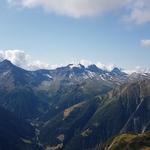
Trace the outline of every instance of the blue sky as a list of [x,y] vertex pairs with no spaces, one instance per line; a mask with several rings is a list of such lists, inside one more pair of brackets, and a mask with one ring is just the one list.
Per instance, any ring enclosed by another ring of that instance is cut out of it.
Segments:
[[[2,0],[0,3],[0,50],[15,49],[22,50],[36,59],[52,64],[59,64],[68,63],[73,60],[77,61],[83,59],[89,60],[93,62],[112,63],[122,67],[131,69],[137,66],[146,67],[150,67],[150,62],[149,58],[150,54],[150,29],[150,17],[143,13],[143,17],[140,18],[146,18],[144,21],[138,17],[131,20],[132,14],[137,8],[142,12],[146,12],[150,10],[150,3],[148,2],[146,8],[144,4],[141,6],[136,8],[131,8],[129,12],[121,5],[113,6],[114,8],[105,8],[108,5],[104,5],[105,11],[102,7],[97,7],[98,11],[94,12],[94,9],[87,5],[86,1],[91,1],[89,0],[82,0],[84,1],[82,10],[84,10],[84,4],[87,6],[86,11],[80,11],[80,9],[76,11],[76,3],[72,0],[72,6],[69,10],[65,8],[62,10],[57,6],[57,10],[53,9],[53,5],[46,3],[42,3],[42,0],[40,4],[13,4],[17,0],[12,0],[8,3],[7,0]],[[123,21],[123,16],[128,15],[129,21]],[[87,9],[91,10],[89,15]],[[143,45],[141,45],[141,40],[143,40]],[[130,5],[131,7],[135,7],[135,5]],[[25,0],[19,0],[23,2]],[[55,5],[61,5],[56,3]]]

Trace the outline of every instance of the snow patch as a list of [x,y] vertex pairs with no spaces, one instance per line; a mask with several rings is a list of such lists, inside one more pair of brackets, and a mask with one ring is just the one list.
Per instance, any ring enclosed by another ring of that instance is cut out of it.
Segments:
[[46,76],[50,79],[52,79],[52,76],[48,74],[45,74],[45,76]]

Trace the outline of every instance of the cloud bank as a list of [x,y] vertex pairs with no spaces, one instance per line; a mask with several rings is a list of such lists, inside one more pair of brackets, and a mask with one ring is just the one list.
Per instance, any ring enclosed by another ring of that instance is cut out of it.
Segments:
[[129,22],[133,22],[136,24],[141,24],[145,23],[150,22],[150,0],[7,0],[9,4],[20,7],[27,8],[31,9],[32,8],[40,7],[47,11],[52,12],[56,14],[70,16],[76,18],[78,18],[88,16],[97,16],[102,15],[109,12],[118,11],[122,12],[123,16],[123,20]]
[[2,61],[6,59],[11,61],[14,64],[22,68],[29,70],[45,69],[51,69],[55,66],[51,65],[50,65],[46,63],[44,63],[38,60],[35,60],[30,56],[23,51],[19,50],[0,50],[0,61]]
[[144,39],[146,40],[141,40],[141,46],[145,48],[150,48],[150,39]]
[[25,53],[24,51],[20,50],[0,50],[0,62],[6,59],[11,61],[14,64],[22,68],[29,70],[47,69],[54,69],[58,67],[65,66],[69,64],[70,64],[74,63],[72,64],[78,65],[79,63],[85,66],[86,67],[87,67],[92,64],[96,64],[99,68],[111,71],[115,66],[116,65],[110,64],[103,64],[100,62],[95,62],[95,63],[84,59],[76,61],[68,62],[68,64],[50,64],[42,62],[38,60],[34,60],[31,56]]
[[119,0],[81,0],[8,0],[8,2],[14,5],[21,6],[28,8],[41,7],[45,9],[47,11],[54,12],[57,14],[65,15],[70,16],[76,17],[76,18],[84,16],[92,16],[102,14],[106,12],[114,10],[124,5],[128,0],[123,0],[125,1]]
[[[59,67],[66,66],[69,64],[73,64],[76,65],[81,64],[87,67],[92,64],[94,64],[98,67],[105,70],[110,71],[114,69],[115,67],[119,67],[114,64],[104,64],[100,62],[94,62],[84,59],[77,61],[68,62],[68,64],[50,64],[42,62],[38,60],[34,60],[31,56],[25,53],[24,51],[20,50],[0,50],[0,62],[6,59],[11,61],[11,62],[17,66],[27,70],[31,70],[32,71],[40,69],[54,69]],[[142,68],[139,66],[134,69],[135,70],[131,70],[121,69],[125,72],[129,74],[134,73],[132,72],[142,73],[146,73],[150,72],[150,69],[148,68]]]

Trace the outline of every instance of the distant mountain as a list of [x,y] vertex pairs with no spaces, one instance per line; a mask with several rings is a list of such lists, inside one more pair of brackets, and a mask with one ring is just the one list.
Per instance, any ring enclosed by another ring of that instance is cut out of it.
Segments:
[[[6,76],[13,75],[15,80],[16,78],[20,81],[19,75],[17,77],[17,74],[23,75],[22,76],[22,79],[20,83],[25,84],[28,82],[28,84],[37,84],[33,82],[40,79],[40,81],[48,80],[48,81],[54,77],[62,76],[68,78],[73,78],[77,77],[82,78],[80,77],[87,78],[91,78],[97,75],[103,75],[102,81],[105,77],[106,76],[112,76],[113,79],[113,76],[126,76],[127,74],[123,72],[118,68],[114,68],[113,70],[109,72],[110,71],[103,70],[99,68],[95,65],[94,64],[87,67],[86,67],[82,65],[81,64],[77,65],[70,64],[64,67],[57,68],[53,70],[45,70],[29,71],[22,69],[14,65],[9,61],[7,60],[3,60],[5,61],[0,62],[0,73]],[[34,80],[32,82],[30,80]]]
[[33,86],[35,87],[42,83],[44,81],[49,81],[51,80],[48,76],[44,74],[40,74],[37,72],[27,71],[14,65],[9,61],[8,60],[4,60],[4,61],[0,63],[0,89],[4,89],[6,88],[7,90],[12,89],[16,87],[18,88],[24,86]]
[[146,79],[144,78],[149,78],[150,75],[148,73],[146,74],[142,74],[134,73],[130,75],[127,74],[120,69],[119,68],[115,68],[111,71],[104,70],[99,68],[95,65],[94,64],[87,67],[86,67],[82,65],[81,64],[77,65],[70,64],[64,67],[57,68],[53,70],[46,70],[28,71],[18,67],[14,65],[9,61],[7,60],[3,60],[5,61],[0,62],[0,89],[8,88],[7,89],[7,90],[20,87],[25,86],[32,88],[40,89],[40,91],[42,87],[45,90],[50,88],[54,84],[61,84],[61,82],[65,82],[66,81],[70,82],[70,84],[77,83],[81,84],[80,83],[84,81],[91,80],[97,80],[99,81],[117,85],[120,84],[124,83],[130,80],[130,81],[135,80],[141,78]]

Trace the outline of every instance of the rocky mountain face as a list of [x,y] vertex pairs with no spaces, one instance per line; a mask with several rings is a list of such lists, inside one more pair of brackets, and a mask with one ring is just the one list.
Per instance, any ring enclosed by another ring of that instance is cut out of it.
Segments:
[[[143,133],[150,130],[150,74],[144,74],[134,73],[130,75],[126,74],[120,68],[115,68],[111,71],[104,70],[99,68],[95,65],[91,65],[87,67],[80,64],[76,66],[72,64],[52,70],[46,70],[28,71],[13,65],[8,59],[0,63],[0,107],[14,116],[12,120],[15,118],[19,121],[13,121],[21,128],[25,125],[19,122],[23,122],[32,128],[29,132],[34,133],[26,138],[11,131],[4,133],[0,138],[5,139],[5,133],[8,138],[10,132],[19,139],[26,139],[19,145],[22,146],[26,143],[30,143],[29,149],[35,149],[35,147],[47,150],[85,150],[93,148],[97,145],[101,145],[109,139],[109,138],[119,134],[128,132]],[[10,145],[9,140],[5,140]],[[6,118],[10,118],[6,114]],[[12,127],[11,123],[7,123]],[[2,129],[4,124],[2,122]],[[11,150],[18,150],[14,148]],[[0,145],[1,146],[3,142]]]
[[[90,147],[92,147],[97,144],[102,144],[106,141],[111,137],[121,133],[129,133],[127,132],[141,133],[149,131],[150,129],[149,122],[150,124],[150,99],[149,95],[150,89],[149,84],[150,86],[150,80],[143,80],[145,81],[140,81],[133,83],[128,83],[119,87],[108,93],[108,95],[99,98],[99,106],[92,117],[89,119],[87,123],[78,135],[74,136],[72,140],[67,145],[65,149],[69,150],[80,149],[87,149]],[[75,145],[72,149],[71,145]]]

